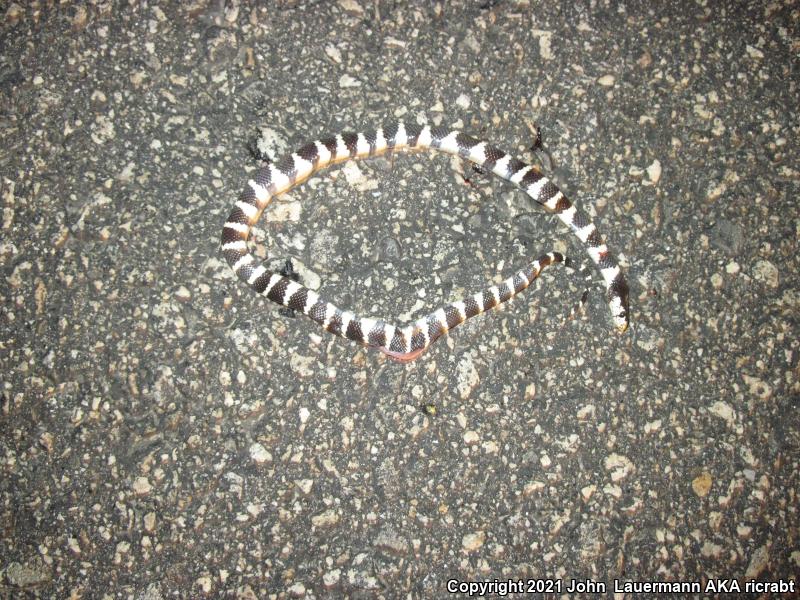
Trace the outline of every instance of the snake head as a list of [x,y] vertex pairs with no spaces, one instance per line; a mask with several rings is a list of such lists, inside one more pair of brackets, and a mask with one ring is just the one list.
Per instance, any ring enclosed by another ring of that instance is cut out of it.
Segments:
[[619,333],[624,333],[627,329],[629,325],[629,287],[621,272],[615,278],[609,288],[609,302],[612,313],[613,322]]

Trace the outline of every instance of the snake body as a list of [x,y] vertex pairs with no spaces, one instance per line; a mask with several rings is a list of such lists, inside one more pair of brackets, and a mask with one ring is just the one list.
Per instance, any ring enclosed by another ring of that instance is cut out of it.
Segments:
[[628,286],[623,274],[591,220],[567,199],[554,183],[535,166],[527,164],[490,144],[453,129],[395,123],[370,132],[344,133],[312,142],[277,161],[265,165],[252,178],[234,206],[224,226],[221,239],[224,256],[236,275],[255,291],[278,304],[303,313],[331,333],[376,348],[398,361],[413,361],[441,336],[461,323],[510,299],[523,290],[549,265],[564,262],[566,257],[556,252],[544,254],[502,282],[457,302],[453,302],[405,326],[396,326],[379,319],[360,317],[323,299],[315,292],[286,276],[269,270],[255,259],[248,249],[247,241],[252,228],[271,199],[329,165],[349,159],[377,156],[392,151],[427,148],[462,157],[520,188],[548,211],[554,213],[579,239],[602,275],[614,325],[621,333],[627,329],[629,317]]

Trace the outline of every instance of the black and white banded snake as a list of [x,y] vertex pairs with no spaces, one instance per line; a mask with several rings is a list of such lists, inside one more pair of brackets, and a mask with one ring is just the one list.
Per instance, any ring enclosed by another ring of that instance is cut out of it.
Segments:
[[451,303],[407,325],[399,327],[379,319],[360,317],[320,298],[318,294],[285,275],[268,270],[250,252],[247,243],[251,230],[270,200],[327,166],[350,159],[376,156],[391,151],[418,149],[433,149],[464,158],[520,188],[548,211],[555,214],[579,239],[602,275],[613,322],[618,331],[625,332],[629,322],[628,286],[621,270],[589,217],[567,200],[560,190],[537,167],[525,163],[490,144],[453,129],[395,123],[366,133],[344,133],[312,142],[277,161],[264,165],[248,183],[224,225],[221,242],[225,258],[237,276],[258,293],[278,304],[303,313],[329,332],[380,350],[393,359],[403,362],[414,360],[441,336],[467,319],[491,309],[520,293],[549,265],[564,262],[564,256],[556,251],[544,254],[504,281],[459,301]]

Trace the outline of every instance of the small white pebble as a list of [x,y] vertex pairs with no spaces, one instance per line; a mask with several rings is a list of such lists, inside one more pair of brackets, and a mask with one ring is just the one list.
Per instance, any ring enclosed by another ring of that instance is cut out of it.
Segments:
[[339,82],[339,88],[351,88],[358,87],[361,85],[360,81],[347,74],[345,74],[340,77]]
[[777,288],[779,284],[779,272],[776,266],[768,260],[760,260],[755,263],[753,270],[753,278],[757,281],[761,282],[772,288]]
[[189,301],[191,298],[191,292],[184,286],[180,286],[175,292],[174,294],[177,299],[183,302]]
[[655,184],[660,180],[662,169],[660,161],[656,159],[646,169],[649,178],[652,183]]
[[202,576],[196,580],[196,584],[203,593],[207,594],[211,591],[212,587],[212,582],[210,577],[206,576]]
[[615,77],[609,73],[598,78],[597,83],[602,86],[607,87],[612,87],[615,83]]
[[728,404],[722,401],[716,401],[709,409],[710,413],[723,420],[727,423],[729,427],[733,428],[735,424],[736,414],[733,408]]
[[249,453],[252,460],[258,464],[262,464],[266,462],[272,462],[272,456],[265,448],[262,444],[258,443],[253,443],[249,449]]
[[545,484],[540,481],[532,481],[524,485],[523,492],[523,496],[527,497],[545,488]]
[[339,583],[341,576],[341,569],[334,569],[323,574],[323,583],[327,589],[335,586]]
[[659,419],[645,423],[644,429],[645,433],[652,433],[661,429],[662,421]]
[[626,477],[632,472],[634,467],[632,462],[626,457],[619,454],[613,453],[605,458],[604,463],[605,468],[611,472],[611,478],[614,483]]
[[306,589],[303,583],[300,582],[296,582],[290,586],[287,591],[292,596],[300,598],[306,595]]
[[484,543],[487,535],[482,531],[475,532],[467,534],[462,537],[462,546],[465,552],[472,552],[479,549]]
[[152,489],[151,485],[146,477],[137,477],[133,484],[133,491],[138,495],[144,495],[149,494]]
[[495,454],[499,452],[499,447],[496,442],[490,440],[482,444],[482,448],[486,454]]
[[764,53],[759,49],[755,47],[748,44],[746,47],[746,53],[750,58],[759,60],[764,58]]
[[365,11],[363,7],[355,0],[339,0],[338,4],[339,4],[341,8],[345,10],[345,11],[354,15],[363,15]]
[[325,49],[326,55],[332,60],[338,64],[342,64],[342,57],[341,53],[339,49],[332,45],[328,45]]
[[305,494],[309,494],[313,486],[314,481],[311,479],[299,479],[294,481],[295,485]]
[[593,484],[586,486],[581,489],[581,494],[584,501],[590,500],[597,488],[595,484]]

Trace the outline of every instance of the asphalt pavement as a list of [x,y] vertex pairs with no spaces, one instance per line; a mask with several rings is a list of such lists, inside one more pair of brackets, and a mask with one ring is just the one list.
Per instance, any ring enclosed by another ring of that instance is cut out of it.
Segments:
[[[347,0],[332,2],[38,2],[0,4],[0,308],[0,596],[47,598],[440,598],[452,593],[496,597],[642,597],[681,590],[712,596],[741,591],[753,597],[792,596],[800,566],[800,342],[800,151],[800,20],[795,2],[410,2]],[[344,131],[362,131],[399,120],[461,129],[541,166],[594,221],[626,273],[631,289],[631,326],[623,336],[614,331],[600,279],[577,237],[508,184],[458,159],[433,153],[407,153],[333,166],[273,202],[255,229],[254,253],[343,307],[401,323],[508,276],[532,258],[553,249],[574,257],[585,270],[551,269],[514,301],[462,325],[409,365],[329,334],[308,319],[260,298],[235,278],[220,252],[221,225],[261,158],[275,159],[311,140]],[[586,305],[569,318],[586,285]]]

